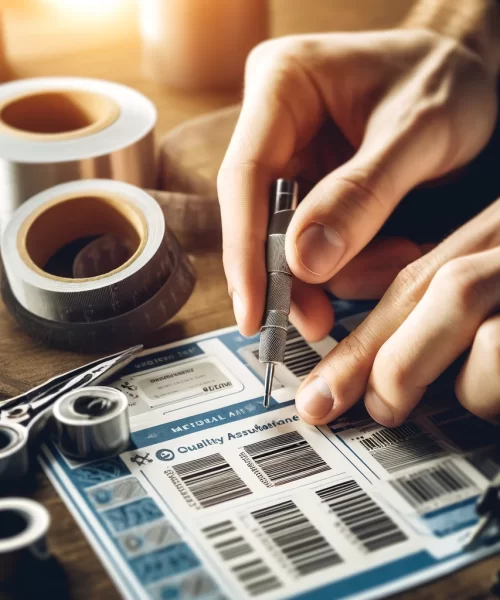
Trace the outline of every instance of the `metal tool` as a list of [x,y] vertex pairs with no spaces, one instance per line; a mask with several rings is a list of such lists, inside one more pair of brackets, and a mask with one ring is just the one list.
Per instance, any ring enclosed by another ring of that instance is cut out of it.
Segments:
[[110,378],[128,364],[143,347],[135,346],[122,352],[111,355],[57,376],[19,396],[0,402],[0,484],[9,481],[17,480],[25,476],[29,467],[29,444],[41,430],[52,413],[52,408],[55,402],[68,392],[77,389],[96,385]]
[[53,410],[58,442],[61,450],[67,457],[81,461],[97,459],[118,454],[126,449],[130,441],[130,426],[127,412],[128,406],[128,400],[124,393],[116,389],[102,386],[77,389],[67,393],[56,402]]
[[259,356],[260,361],[267,364],[265,382],[264,405],[268,409],[271,394],[275,368],[276,364],[284,362],[285,349],[291,300],[292,274],[287,264],[285,252],[285,238],[288,227],[298,203],[298,186],[296,182],[290,180],[278,179],[275,185],[272,201],[272,212],[269,224],[266,257],[266,267],[268,276],[265,311],[260,335]]
[[500,523],[500,472],[489,485],[485,491],[478,500],[476,506],[476,511],[480,518],[477,524],[470,532],[464,543],[464,548],[470,548],[479,540],[494,523]]

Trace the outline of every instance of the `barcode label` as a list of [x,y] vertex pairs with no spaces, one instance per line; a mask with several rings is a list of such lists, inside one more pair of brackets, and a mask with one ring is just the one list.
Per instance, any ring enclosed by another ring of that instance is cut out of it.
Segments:
[[238,580],[251,596],[257,596],[283,586],[281,582],[271,570],[267,563],[262,560],[252,546],[238,532],[232,521],[226,520],[204,528],[202,532],[222,559],[228,566]]
[[220,454],[216,453],[205,457],[176,465],[173,469],[203,508],[209,507],[251,494],[251,491],[233,469]]
[[418,508],[430,501],[439,500],[453,493],[476,489],[474,484],[450,459],[439,465],[423,469],[415,473],[402,476],[390,482],[394,489],[398,491],[414,508]]
[[353,480],[349,480],[317,491],[318,496],[328,506],[366,551],[373,552],[407,540],[407,536],[403,532],[377,503]]
[[445,451],[439,444],[414,423],[409,423],[393,429],[382,429],[358,441],[385,470],[390,473],[418,464],[422,463],[443,455]]
[[319,473],[330,470],[330,468],[303,437],[296,430],[288,433],[264,440],[244,447],[244,449],[276,487],[281,485]]
[[328,542],[302,512],[293,501],[289,500],[251,513],[263,531],[277,548],[298,576],[304,576],[341,563],[342,559]]
[[[284,364],[298,379],[303,380],[322,359],[321,355],[316,352],[304,339],[295,327],[290,326],[288,330],[284,358]],[[259,349],[252,351],[255,358],[259,359]]]

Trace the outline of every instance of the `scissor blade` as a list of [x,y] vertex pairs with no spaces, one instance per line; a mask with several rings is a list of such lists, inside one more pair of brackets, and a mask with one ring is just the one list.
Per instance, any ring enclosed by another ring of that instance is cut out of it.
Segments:
[[141,344],[130,348],[118,355],[112,356],[107,359],[103,359],[102,363],[94,369],[88,369],[92,376],[91,382],[84,385],[97,385],[111,378],[132,361],[139,352],[144,348]]
[[98,384],[106,378],[110,377],[126,365],[143,349],[143,345],[138,345],[125,350],[80,366],[70,371],[58,375],[31,389],[26,392],[15,397],[4,400],[0,402],[0,411],[7,410],[19,405],[33,402],[38,399],[56,394],[58,390],[63,388],[67,391],[72,388],[66,387],[70,382],[80,380],[86,375],[92,375],[91,382],[84,385]]

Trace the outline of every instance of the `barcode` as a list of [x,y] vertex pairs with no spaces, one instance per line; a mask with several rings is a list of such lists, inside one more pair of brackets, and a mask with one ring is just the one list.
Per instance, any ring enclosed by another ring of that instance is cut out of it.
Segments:
[[369,552],[373,552],[407,540],[407,536],[401,530],[379,505],[363,491],[355,481],[350,480],[316,491],[319,497],[334,512],[341,522],[364,548]]
[[330,468],[301,435],[296,430],[288,433],[264,440],[244,447],[245,451],[262,470],[275,486],[283,485],[287,483],[329,470]]
[[392,429],[382,429],[371,435],[359,440],[363,447],[369,451],[371,455],[387,472],[391,473],[432,459],[443,455],[445,451],[436,441],[429,436],[419,427],[411,422],[400,427]]
[[471,480],[450,460],[448,460],[439,465],[423,469],[413,474],[405,475],[390,482],[393,487],[414,507],[417,508],[430,501],[440,499],[444,496],[469,489],[474,490],[475,486]]
[[250,595],[255,596],[265,593],[277,588],[281,587],[282,583],[273,573],[270,568],[259,556],[253,547],[239,533],[231,521],[227,520],[204,528],[202,532],[211,543],[223,561],[227,563],[231,570]]
[[203,508],[209,507],[253,493],[220,454],[216,453],[205,457],[176,465],[173,469],[184,483]]
[[341,563],[342,559],[327,541],[296,505],[290,500],[251,513],[264,532],[279,550],[298,575],[304,576]]
[[414,437],[422,434],[422,430],[416,425],[412,423],[408,423],[399,427],[391,429],[382,429],[368,437],[359,441],[367,450],[372,450],[389,446],[397,443],[401,441],[405,441]]
[[[323,358],[305,341],[296,328],[290,326],[288,330],[284,358],[284,365],[298,378],[303,380]],[[255,358],[259,359],[259,349],[252,351]]]

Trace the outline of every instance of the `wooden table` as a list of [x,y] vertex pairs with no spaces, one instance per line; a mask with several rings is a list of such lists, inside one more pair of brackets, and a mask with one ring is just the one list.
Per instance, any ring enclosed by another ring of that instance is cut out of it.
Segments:
[[[113,80],[138,89],[155,103],[159,111],[158,136],[163,134],[187,119],[236,102],[239,98],[239,93],[185,93],[166,89],[157,83],[145,79],[141,74],[139,39],[135,30],[123,31],[121,38],[92,40],[88,37],[73,35],[71,26],[59,26],[58,35],[53,34],[54,24],[32,9],[36,0],[4,0],[7,5],[5,16],[6,40],[13,77],[60,75],[88,76]],[[335,0],[272,0],[271,5],[273,35],[320,30],[348,30],[391,27],[404,15],[412,0],[358,0],[351,2]],[[49,509],[53,520],[49,539],[52,550],[62,563],[68,575],[72,597],[77,599],[104,598],[111,600],[120,596],[63,503],[43,474],[38,473],[38,490],[32,495]],[[150,346],[235,324],[224,278],[220,251],[193,254],[193,258],[198,274],[198,283],[193,296],[172,322],[148,340]],[[0,305],[0,393],[7,396],[26,389],[65,367],[69,369],[83,362],[83,357],[49,350],[30,340],[8,316],[4,307]],[[499,566],[498,559],[492,558],[444,579],[399,596],[407,599],[454,598],[459,599],[486,598],[493,574]]]

